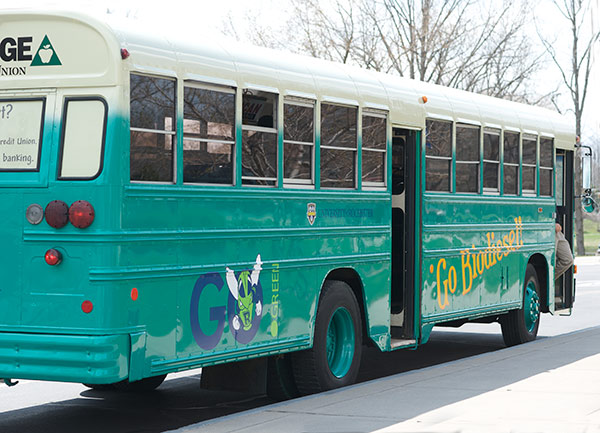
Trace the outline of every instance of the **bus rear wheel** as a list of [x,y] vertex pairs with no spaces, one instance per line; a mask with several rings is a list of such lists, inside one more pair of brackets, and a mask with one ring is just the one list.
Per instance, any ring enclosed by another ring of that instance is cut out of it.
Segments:
[[507,346],[512,346],[535,340],[538,332],[540,320],[540,289],[536,271],[532,264],[528,264],[526,270],[524,282],[523,305],[521,309],[512,311],[501,318],[500,322],[504,341]]
[[294,376],[298,390],[302,396],[341,387],[354,383],[359,369],[362,350],[362,330],[358,303],[351,288],[345,283],[341,281],[326,281],[317,310],[313,348],[292,354],[292,363]]

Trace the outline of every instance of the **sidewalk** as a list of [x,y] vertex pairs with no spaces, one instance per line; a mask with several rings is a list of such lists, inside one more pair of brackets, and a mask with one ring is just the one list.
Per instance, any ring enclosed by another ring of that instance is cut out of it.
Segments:
[[595,255],[591,256],[576,256],[575,259],[575,264],[582,265],[589,265],[596,264],[600,263],[600,256],[596,256]]
[[502,432],[519,433],[600,433],[600,326],[551,338],[543,338],[530,343],[432,367],[400,374],[325,393],[276,404],[179,429],[179,433],[214,432],[270,432],[283,433],[306,432],[379,432],[474,433]]

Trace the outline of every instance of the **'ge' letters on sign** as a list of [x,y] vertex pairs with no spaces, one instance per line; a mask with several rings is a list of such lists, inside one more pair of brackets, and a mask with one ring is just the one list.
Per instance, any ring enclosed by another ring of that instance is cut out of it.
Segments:
[[31,49],[32,37],[20,37],[16,39],[8,37],[0,41],[0,59],[5,62],[16,61],[32,61]]

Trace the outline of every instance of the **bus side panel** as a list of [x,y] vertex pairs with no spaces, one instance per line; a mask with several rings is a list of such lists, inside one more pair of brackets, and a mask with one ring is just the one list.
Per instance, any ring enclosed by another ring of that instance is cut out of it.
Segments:
[[486,199],[461,196],[426,195],[424,202],[423,253],[424,257],[424,274],[422,313],[424,324],[460,319],[466,319],[492,315],[520,307],[522,302],[522,283],[528,258],[535,253],[550,253],[553,246],[551,237],[552,213],[551,200],[530,198],[501,199],[491,197]]
[[[389,197],[382,192],[380,201],[363,200],[360,194],[332,193],[320,201],[318,194],[271,190],[249,190],[244,192],[231,188],[205,188],[139,185],[125,188],[123,232],[128,241],[121,244],[119,258],[120,266],[111,271],[121,279],[126,279],[139,291],[137,323],[147,331],[146,359],[152,374],[179,370],[231,360],[310,347],[318,301],[323,282],[335,269],[354,269],[361,281],[357,290],[366,306],[369,335],[384,348],[389,331],[389,284],[390,262],[389,247]],[[311,226],[307,213],[309,203],[315,203],[317,215]]]
[[363,290],[366,327],[369,338],[378,346],[380,350],[389,350],[390,332],[390,285],[391,265],[390,261],[382,261],[357,265],[357,269],[364,285]]

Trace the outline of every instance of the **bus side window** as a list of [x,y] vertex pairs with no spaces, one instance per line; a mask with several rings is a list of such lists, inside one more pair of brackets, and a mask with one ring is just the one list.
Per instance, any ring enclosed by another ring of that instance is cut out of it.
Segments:
[[315,139],[314,134],[314,101],[295,100],[287,99],[284,105],[284,153],[283,157],[284,163],[284,182],[287,184],[298,184],[313,185],[313,166],[314,144]]
[[277,136],[278,132],[276,123],[278,98],[277,94],[249,89],[245,89],[243,96],[242,140],[242,181],[243,185],[275,186],[277,181]]
[[175,79],[160,78],[131,74],[130,95],[131,95],[130,112],[131,133],[130,138],[130,181],[165,182],[174,182],[174,176],[173,143],[176,135],[175,98]]
[[386,156],[387,140],[386,115],[367,112],[363,112],[362,121],[362,181],[364,186],[385,186],[385,169],[387,160]]
[[450,192],[451,179],[450,175],[451,171],[452,153],[452,122],[444,121],[426,119],[426,191]]
[[479,186],[480,142],[480,127],[466,124],[456,124],[456,192],[462,192],[475,193],[479,192]]
[[535,194],[536,192],[536,171],[537,137],[535,136],[524,134],[522,138],[522,187],[524,193]]
[[518,195],[519,187],[519,134],[505,131],[504,134],[504,182],[503,186],[505,195]]
[[357,123],[358,109],[354,107],[341,106],[323,103],[321,107],[321,144],[320,148],[321,178],[321,187],[328,188],[355,188],[355,183],[357,143]]
[[62,146],[59,173],[59,179],[64,180],[70,179],[79,180],[94,179],[99,175],[102,169],[104,147],[106,130],[107,108],[106,102],[102,99],[94,98],[67,98],[64,109],[62,131]]
[[184,89],[184,104],[183,143],[184,183],[233,184],[233,166],[235,143],[235,90],[222,88],[218,90],[187,86]]
[[540,175],[540,196],[553,196],[553,171],[554,149],[553,138],[540,138],[540,167],[539,171]]
[[484,140],[483,173],[484,191],[489,192],[499,192],[500,160],[500,130],[496,129],[486,128],[484,131]]
[[565,164],[565,155],[557,152],[556,159],[556,174],[555,178],[556,184],[556,203],[558,207],[565,206],[564,193],[564,182],[565,174],[564,170]]

